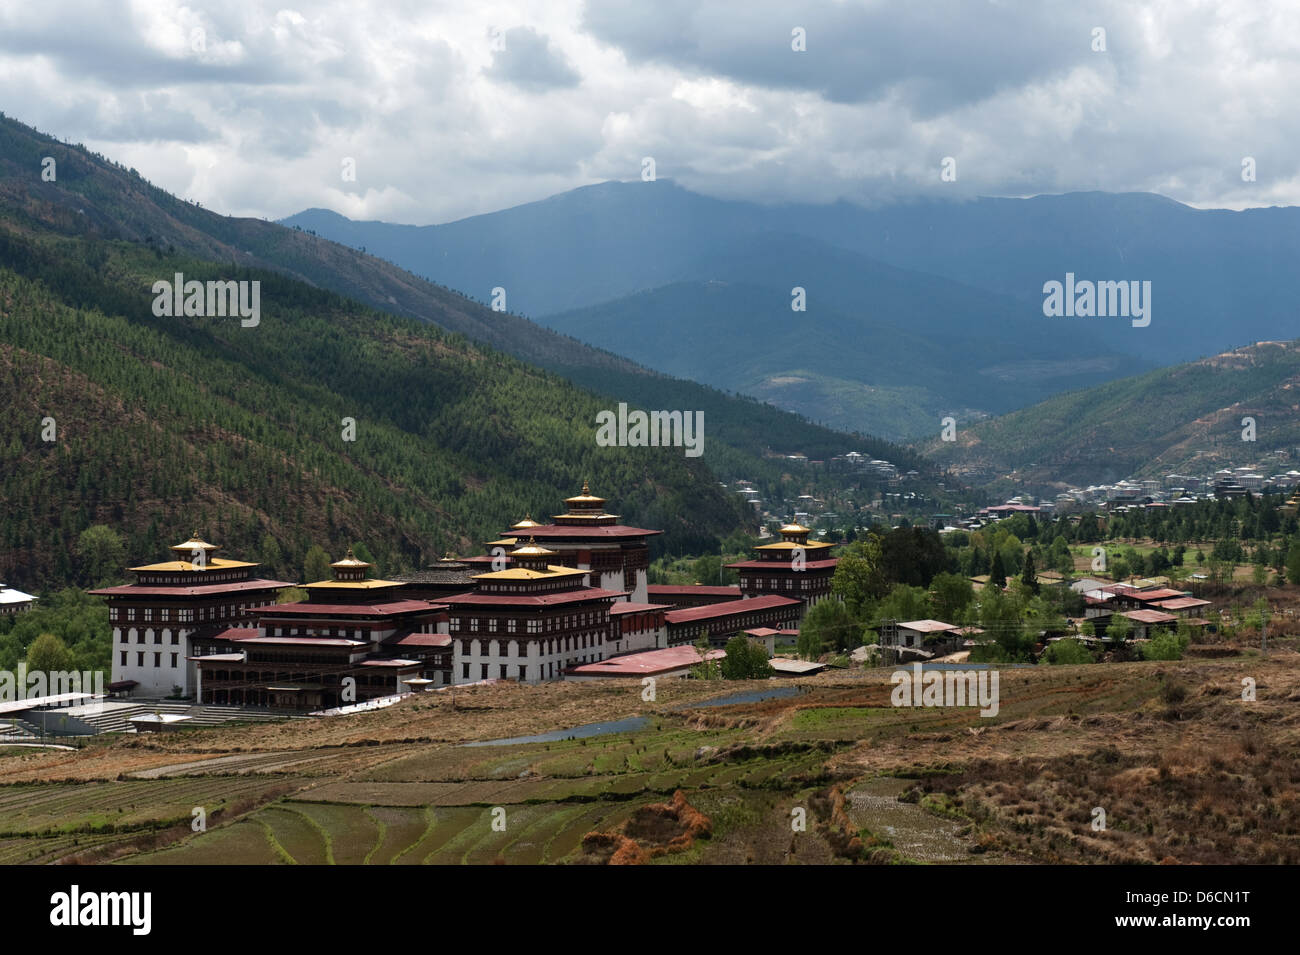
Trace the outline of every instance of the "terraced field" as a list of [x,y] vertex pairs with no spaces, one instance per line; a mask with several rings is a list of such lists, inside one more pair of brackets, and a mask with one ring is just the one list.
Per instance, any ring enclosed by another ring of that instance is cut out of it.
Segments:
[[[225,740],[249,740],[248,730],[217,730],[186,746],[167,739],[105,745],[85,753],[23,757],[13,764],[29,779],[47,759],[67,779],[87,764],[96,775],[86,782],[0,785],[0,864],[106,860],[142,864],[327,864],[360,865],[599,863],[815,863],[931,861],[1300,861],[1300,710],[1300,657],[1264,659],[1247,651],[1239,659],[1004,670],[997,716],[981,718],[977,708],[895,708],[887,672],[831,672],[801,681],[798,695],[703,709],[676,692],[635,731],[579,739],[466,748],[461,742],[483,739],[478,714],[510,736],[540,728],[532,689],[507,685],[479,688],[455,710],[430,700],[339,721],[341,746],[315,727],[316,745],[222,751]],[[418,717],[436,721],[438,739],[392,732]],[[1114,824],[1109,834],[1090,831],[1090,809],[1103,804]],[[194,833],[189,824],[195,805],[208,811],[207,831]],[[1257,680],[1258,702],[1240,700],[1242,676]],[[1257,838],[1230,823],[1247,806]],[[586,722],[630,714],[603,710],[583,713]],[[118,752],[129,771],[105,779]],[[619,699],[604,688],[592,701]]]

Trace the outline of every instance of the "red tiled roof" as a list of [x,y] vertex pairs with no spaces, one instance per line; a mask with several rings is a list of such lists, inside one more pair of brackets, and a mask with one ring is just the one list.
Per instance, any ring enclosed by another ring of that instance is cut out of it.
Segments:
[[92,590],[88,591],[92,595],[119,596],[200,596],[292,587],[292,583],[258,578],[249,580],[224,583],[188,586],[161,586],[130,584]]
[[614,599],[625,596],[627,592],[607,590],[599,588],[580,588],[576,590],[549,594],[534,594],[471,593],[440,598],[451,607],[467,606],[547,606],[601,599]]
[[394,641],[388,645],[407,646],[449,646],[452,641],[451,635],[445,634],[413,633]]
[[698,607],[681,609],[669,611],[666,615],[667,623],[677,624],[718,617],[737,616],[752,612],[799,605],[801,601],[776,595],[767,595],[754,598],[730,601]]
[[1185,597],[1185,593],[1167,588],[1157,588],[1157,589],[1127,592],[1122,595],[1145,602],[1154,602]]
[[[639,677],[679,669],[701,663],[701,658],[694,646],[679,646],[617,656],[604,661],[574,666],[564,672],[578,675]],[[725,650],[715,649],[706,653],[706,659],[713,660],[725,657]]]
[[[580,539],[596,537],[603,538],[620,538],[637,537],[662,534],[663,531],[619,525],[584,526],[580,525],[542,525],[537,527],[526,528],[526,536],[537,538],[571,538]],[[524,531],[511,531],[505,536],[524,537]]]
[[616,601],[610,608],[611,615],[623,615],[633,613],[647,612],[672,609],[672,605],[668,604],[646,603],[627,601]]
[[1206,606],[1210,605],[1212,601],[1190,597],[1181,597],[1178,598],[1159,602],[1155,605],[1164,610],[1176,610],[1189,609],[1193,607]]
[[257,628],[238,627],[240,628],[229,628],[213,634],[212,639],[239,640],[243,640],[259,636],[261,631]]
[[1154,610],[1144,609],[1124,613],[1123,616],[1140,623],[1150,624],[1171,622],[1179,619],[1174,615]]
[[650,596],[690,596],[695,595],[718,596],[729,596],[735,599],[739,599],[741,595],[740,587],[736,586],[687,585],[649,585],[646,590]]
[[395,600],[377,604],[331,604],[306,602],[283,604],[258,609],[260,615],[295,617],[300,616],[335,615],[358,616],[388,616],[416,612],[437,612],[447,609],[445,604],[414,600]]
[[[752,569],[770,570],[775,567],[779,567],[784,570],[793,570],[789,561],[783,558],[778,560],[750,560],[731,563],[724,565],[729,568]],[[806,560],[802,565],[807,569],[828,569],[833,568],[837,565],[839,558],[828,558],[816,560]]]

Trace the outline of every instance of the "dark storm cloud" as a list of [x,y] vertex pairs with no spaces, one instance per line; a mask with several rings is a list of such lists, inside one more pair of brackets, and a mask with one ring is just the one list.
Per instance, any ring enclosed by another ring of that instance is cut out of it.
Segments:
[[[933,115],[988,98],[999,91],[1058,76],[1095,57],[1091,42],[1093,26],[1107,28],[1108,51],[1118,55],[1128,45],[1125,26],[1117,19],[1060,3],[1006,5],[955,0],[919,3],[872,3],[815,2],[801,5],[761,2],[740,5],[722,0],[674,0],[631,8],[620,0],[586,0],[582,23],[593,36],[622,50],[631,62],[651,62],[767,88],[814,92],[835,103],[858,103],[894,97],[922,116]],[[806,53],[791,49],[794,29],[804,30]]]
[[552,49],[548,38],[529,27],[515,27],[503,32],[504,49],[495,51],[492,64],[485,72],[490,78],[509,83],[528,92],[543,92],[554,89],[572,88],[578,85],[581,78],[560,52]]

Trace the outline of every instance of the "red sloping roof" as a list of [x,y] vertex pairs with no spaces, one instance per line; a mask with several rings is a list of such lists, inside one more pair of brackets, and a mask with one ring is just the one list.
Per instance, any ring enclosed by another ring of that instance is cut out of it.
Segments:
[[740,587],[736,586],[690,585],[648,585],[647,589],[648,595],[665,597],[674,596],[728,596],[738,600],[741,595]]
[[580,588],[576,590],[550,594],[526,595],[522,594],[472,593],[441,598],[452,607],[469,606],[547,606],[601,599],[615,599],[625,596],[627,592],[607,590],[599,588]]
[[1163,623],[1175,621],[1179,618],[1173,615],[1154,610],[1144,609],[1124,613],[1123,616],[1135,621],[1148,624]]
[[260,635],[260,630],[256,628],[238,627],[240,628],[229,628],[221,631],[213,635],[213,639],[221,639],[237,641],[249,639]]
[[93,595],[150,597],[155,596],[201,596],[228,593],[237,593],[257,590],[287,588],[296,585],[286,582],[257,578],[249,580],[214,584],[187,586],[161,586],[130,584],[92,590],[87,592]]
[[616,601],[610,608],[611,615],[623,615],[633,613],[647,612],[672,609],[672,605],[668,604],[646,603],[641,603],[629,601]]
[[450,645],[452,641],[451,635],[443,634],[416,633],[407,635],[393,642],[389,645],[410,646],[434,646],[441,647]]
[[1155,605],[1164,610],[1179,610],[1211,605],[1211,601],[1190,597],[1182,597],[1178,598],[1159,602]]
[[445,604],[414,600],[395,600],[377,604],[333,604],[306,602],[283,604],[262,608],[257,612],[261,615],[294,617],[301,616],[332,615],[363,616],[387,616],[415,612],[435,612],[447,609]]
[[[581,526],[577,525],[543,525],[527,529],[525,535],[539,539],[546,538],[620,538],[637,537],[662,534],[664,531],[620,525]],[[510,532],[505,536],[524,537],[525,532],[516,530]]]
[[1127,592],[1122,595],[1145,602],[1155,602],[1184,597],[1186,593],[1166,588],[1157,588],[1157,589]]
[[719,617],[736,616],[757,611],[800,605],[801,601],[776,595],[768,595],[754,598],[730,601],[698,607],[681,609],[669,611],[666,615],[667,623],[678,624]]
[[[564,672],[579,675],[639,677],[695,665],[702,661],[694,646],[679,646],[617,656],[601,662],[578,665],[570,668]],[[725,650],[715,649],[706,653],[706,659],[713,660],[725,657]]]

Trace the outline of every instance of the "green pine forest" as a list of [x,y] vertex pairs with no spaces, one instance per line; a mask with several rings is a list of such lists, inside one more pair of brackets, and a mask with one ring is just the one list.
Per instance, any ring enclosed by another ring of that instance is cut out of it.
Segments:
[[[449,552],[473,551],[527,511],[548,516],[587,478],[628,519],[665,530],[666,550],[705,550],[742,523],[740,503],[721,489],[705,464],[671,448],[598,448],[593,440],[595,413],[606,404],[549,374],[421,323],[386,315],[274,273],[220,266],[123,242],[66,238],[38,240],[10,231],[0,243],[0,389],[7,412],[0,421],[0,470],[4,503],[0,579],[41,589],[88,581],[73,549],[80,533],[93,524],[106,524],[124,534],[128,561],[155,560],[197,528],[233,556],[255,556],[270,533],[285,557],[281,572],[296,575],[313,543],[335,554],[350,541],[365,541],[386,572],[413,567]],[[243,329],[237,318],[154,318],[150,284],[176,271],[191,279],[256,279],[262,282],[262,323]],[[343,441],[344,418],[355,418],[356,440]],[[45,418],[54,418],[55,441],[43,441]]]

